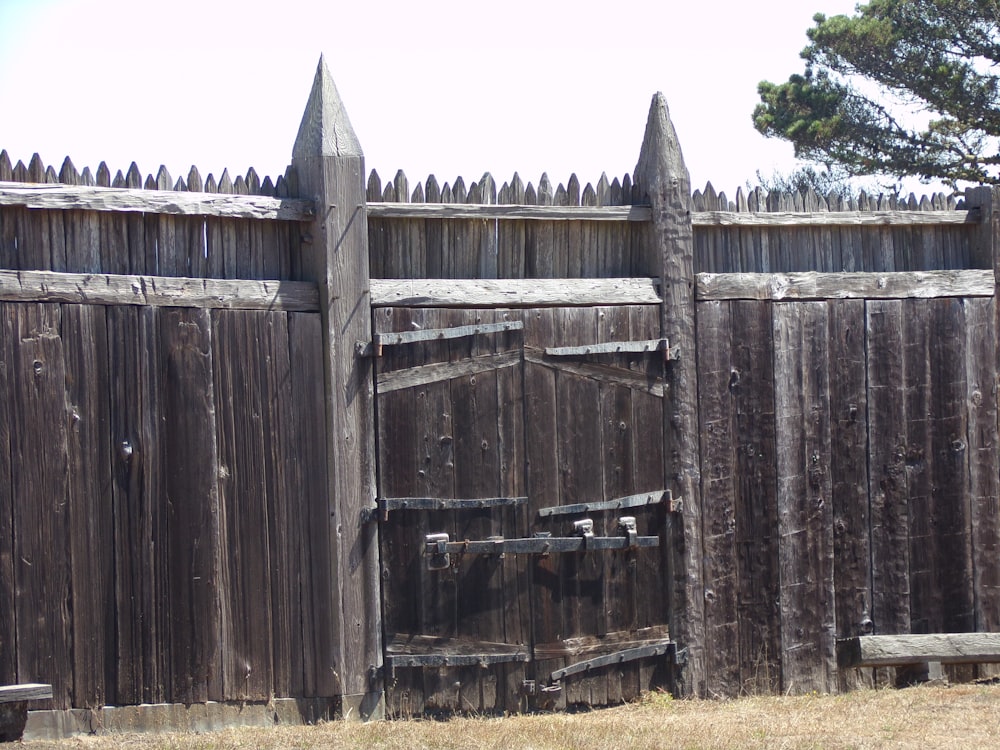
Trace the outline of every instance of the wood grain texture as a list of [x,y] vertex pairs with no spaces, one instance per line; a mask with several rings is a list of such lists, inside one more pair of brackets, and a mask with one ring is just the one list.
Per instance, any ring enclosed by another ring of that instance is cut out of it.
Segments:
[[1000,634],[994,633],[962,633],[884,635],[860,636],[838,642],[838,657],[843,667],[908,665],[921,662],[932,661],[948,664],[965,664],[991,662],[1000,662]]
[[70,537],[73,633],[74,706],[92,708],[107,705],[114,696],[116,650],[114,634],[114,519],[111,485],[111,445],[106,308],[99,306],[62,306],[62,321],[66,368],[67,441],[69,472],[68,510],[73,530]]
[[211,321],[209,311],[172,307],[159,315],[159,365],[164,376],[160,379],[161,431],[163,465],[161,502],[165,503],[165,558],[161,561],[168,573],[165,605],[169,635],[170,701],[189,703],[223,699],[224,691],[220,634],[219,587],[220,523],[218,489],[218,464],[213,377]]
[[381,219],[410,219],[414,218],[433,219],[561,221],[642,222],[651,220],[648,206],[584,206],[522,205],[511,204],[505,205],[485,204],[386,203],[374,202],[367,205],[369,217]]
[[927,271],[872,273],[818,273],[812,272],[776,274],[734,273],[719,274],[699,273],[697,277],[697,295],[699,300],[718,299],[802,300],[859,298],[872,299],[993,296],[993,272],[977,270]]
[[14,575],[16,583],[17,673],[18,680],[43,680],[53,685],[53,708],[71,708],[73,699],[73,679],[70,556],[69,541],[67,430],[65,387],[65,366],[60,310],[57,305],[4,305],[13,336],[9,374],[14,390],[11,412],[11,451],[12,483],[14,538]]
[[776,464],[778,479],[779,554],[782,646],[782,689],[789,693],[826,692],[837,683],[834,657],[835,615],[832,485],[830,431],[828,310],[826,302],[804,303],[776,303],[773,308],[775,381]]
[[307,260],[303,275],[319,284],[326,337],[324,352],[326,363],[325,409],[327,416],[331,544],[336,548],[336,566],[332,575],[338,589],[334,596],[340,607],[341,626],[330,634],[337,646],[337,663],[329,666],[339,674],[346,711],[356,716],[379,718],[384,713],[383,690],[378,669],[382,664],[381,600],[377,525],[364,523],[364,512],[375,506],[375,448],[372,368],[370,361],[354,354],[354,342],[371,340],[368,234],[365,219],[364,158],[327,66],[321,59],[292,154],[302,193],[324,207],[309,226],[315,250]]
[[707,690],[710,695],[733,696],[740,694],[740,667],[737,613],[738,599],[738,571],[736,549],[737,510],[736,505],[736,454],[733,448],[737,439],[731,403],[731,389],[734,369],[731,363],[730,338],[732,334],[731,302],[707,302],[698,304],[698,337],[699,425],[703,507],[711,510],[705,516],[705,621]]
[[298,311],[302,312],[319,311],[319,298],[316,285],[310,282],[201,279],[151,276],[59,273],[48,271],[0,271],[0,300],[59,302],[85,304],[130,305]]
[[[871,628],[871,561],[868,456],[867,352],[865,345],[866,322],[865,303],[858,299],[829,302],[830,377],[831,476],[836,633],[840,637],[868,634]],[[857,686],[857,676],[839,673],[841,690]]]
[[866,304],[866,344],[869,355],[867,390],[870,456],[869,489],[872,574],[872,627],[875,634],[907,633],[910,627],[909,538],[907,411],[904,376],[903,302],[874,300]]
[[16,637],[16,581],[14,571],[15,547],[13,505],[13,483],[11,458],[12,412],[14,406],[15,382],[12,378],[14,367],[14,317],[9,305],[0,304],[0,606],[0,683],[9,684],[17,682]]
[[403,280],[371,279],[372,306],[471,307],[528,307],[576,305],[583,306],[621,304],[659,304],[658,280],[650,278],[620,278],[616,279],[508,279],[500,280],[454,279]]
[[[698,451],[697,422],[698,386],[695,356],[684,356],[667,367],[665,385],[671,396],[664,413],[665,459],[667,463],[667,489],[686,501],[683,516],[671,519],[672,578],[670,631],[688,655],[685,677],[677,689],[683,694],[705,695],[706,676],[704,662],[704,601],[705,585],[702,567],[702,516],[698,489],[701,481]],[[694,249],[691,219],[690,179],[663,94],[656,94],[651,103],[644,139],[634,176],[641,194],[647,195],[653,211],[651,229],[647,232],[641,261],[637,260],[637,269],[662,279],[662,336],[688,353],[695,351]]]
[[148,213],[168,215],[195,215],[270,220],[309,221],[316,214],[312,201],[298,199],[243,195],[233,195],[122,188],[29,184],[2,182],[0,186],[0,206],[18,206],[34,209]]

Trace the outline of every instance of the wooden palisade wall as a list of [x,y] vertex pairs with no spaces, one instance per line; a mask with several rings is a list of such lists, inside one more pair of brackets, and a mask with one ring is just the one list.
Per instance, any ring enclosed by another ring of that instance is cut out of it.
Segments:
[[[524,309],[635,304],[626,326],[613,311],[598,324],[667,337],[679,356],[667,363],[659,398],[635,420],[666,459],[641,470],[683,502],[665,525],[643,622],[655,623],[658,604],[669,611],[670,633],[688,658],[676,688],[698,695],[839,689],[853,684],[858,675],[837,673],[832,644],[840,634],[997,629],[1000,616],[994,211],[991,190],[971,190],[959,204],[936,197],[922,202],[737,194],[732,203],[709,187],[692,195],[664,101],[655,98],[637,174],[591,185],[481,181],[409,186],[402,172],[384,185],[374,172],[364,185],[363,156],[322,63],[288,172],[273,183],[251,172],[240,178],[126,174],[12,162],[0,151],[0,653],[0,682],[51,681],[57,708],[160,702],[265,701],[274,696],[317,697],[363,715],[380,716],[383,654],[377,524],[365,522],[375,503],[374,373],[353,345],[371,339],[371,308],[409,307]],[[499,492],[532,493],[532,467],[498,460]],[[650,676],[637,673],[585,694],[598,702],[618,701]],[[523,615],[512,615],[495,627],[529,641]],[[413,312],[414,319],[467,321],[468,313]],[[519,688],[522,673],[512,666],[498,692]],[[504,375],[495,390],[510,397],[519,386]],[[616,493],[613,467],[600,492]],[[506,561],[508,580],[528,575]]]

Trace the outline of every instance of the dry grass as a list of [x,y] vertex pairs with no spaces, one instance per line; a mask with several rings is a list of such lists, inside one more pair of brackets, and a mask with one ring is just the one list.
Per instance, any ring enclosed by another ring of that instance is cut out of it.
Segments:
[[766,748],[770,750],[786,748],[1000,748],[1000,686],[963,685],[951,687],[923,687],[900,690],[866,690],[838,696],[755,697],[729,701],[674,701],[664,695],[652,695],[637,704],[585,713],[536,715],[505,718],[470,718],[447,721],[405,721],[352,724],[335,722],[309,727],[243,728],[200,734],[128,735],[77,738],[56,743],[26,742],[20,746],[28,750],[45,747],[63,750],[126,750],[132,748],[216,748],[221,749],[278,748],[460,748],[609,750],[616,748]]

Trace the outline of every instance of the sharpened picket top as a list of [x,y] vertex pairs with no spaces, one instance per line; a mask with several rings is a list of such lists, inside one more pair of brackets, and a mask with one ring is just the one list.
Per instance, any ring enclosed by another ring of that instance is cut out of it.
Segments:
[[332,579],[338,583],[331,609],[339,625],[333,634],[336,663],[330,665],[347,718],[375,719],[384,717],[383,685],[380,678],[382,657],[377,525],[363,522],[375,504],[373,384],[370,359],[355,354],[355,342],[371,340],[368,236],[365,215],[365,174],[363,154],[329,70],[321,56],[293,151],[293,164],[298,172],[301,195],[324,207],[311,224],[311,248],[306,248],[303,266],[308,278],[318,283],[325,336],[324,346],[330,526],[333,555]]
[[[684,514],[679,518],[671,516],[667,551],[670,633],[687,652],[688,660],[680,691],[700,695],[704,692],[704,582],[703,578],[698,427],[698,386],[695,356],[684,356],[668,365],[665,371],[665,391],[670,395],[664,411],[666,487],[684,501]],[[682,352],[695,352],[694,242],[692,224],[690,179],[664,95],[657,91],[652,100],[642,147],[635,171],[635,183],[651,207],[652,221],[647,237],[644,273],[661,278],[661,334]]]

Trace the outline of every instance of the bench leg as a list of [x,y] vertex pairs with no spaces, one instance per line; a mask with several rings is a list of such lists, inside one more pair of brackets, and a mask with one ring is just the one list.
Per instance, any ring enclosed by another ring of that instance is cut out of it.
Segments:
[[930,682],[939,683],[946,682],[946,676],[940,661],[915,663],[911,665],[900,666],[896,668],[896,687],[903,687]]
[[27,701],[0,703],[0,742],[11,742],[21,740],[27,719]]

